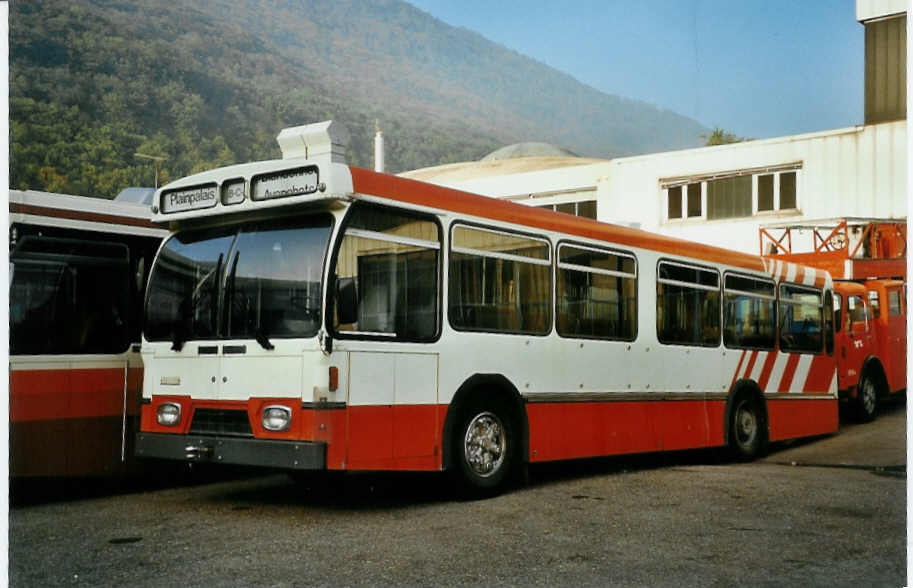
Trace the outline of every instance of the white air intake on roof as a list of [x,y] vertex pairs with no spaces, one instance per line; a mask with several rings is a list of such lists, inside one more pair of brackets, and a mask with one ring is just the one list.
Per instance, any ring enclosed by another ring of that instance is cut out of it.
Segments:
[[303,158],[308,159],[323,159],[336,163],[345,163],[345,153],[350,137],[346,127],[341,123],[332,121],[323,122],[283,129],[277,137],[277,141],[283,154],[283,159]]

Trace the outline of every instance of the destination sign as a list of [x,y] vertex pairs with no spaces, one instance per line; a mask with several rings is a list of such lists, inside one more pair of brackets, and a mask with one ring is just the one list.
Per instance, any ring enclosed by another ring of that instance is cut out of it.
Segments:
[[243,202],[245,198],[245,179],[239,179],[223,183],[222,190],[222,203],[225,205],[237,204]]
[[218,200],[218,191],[215,184],[208,184],[210,185],[198,186],[189,188],[172,190],[163,193],[161,197],[161,211],[166,214],[214,207]]
[[288,170],[256,176],[252,181],[251,196],[252,200],[267,200],[314,193],[318,190],[318,171],[316,167],[307,167]]

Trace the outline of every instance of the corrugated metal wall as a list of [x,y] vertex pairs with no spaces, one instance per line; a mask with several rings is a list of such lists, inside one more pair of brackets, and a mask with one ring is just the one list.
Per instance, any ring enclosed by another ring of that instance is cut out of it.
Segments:
[[865,120],[866,124],[906,119],[906,15],[865,23]]

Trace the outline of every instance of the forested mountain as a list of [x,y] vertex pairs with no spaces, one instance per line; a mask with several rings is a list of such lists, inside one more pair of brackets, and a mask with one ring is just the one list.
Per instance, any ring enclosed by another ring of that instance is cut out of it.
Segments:
[[274,137],[284,127],[334,118],[345,123],[352,135],[348,161],[371,167],[375,118],[384,130],[389,172],[477,158],[505,144],[520,141],[547,141],[587,156],[611,156],[696,146],[707,131],[693,120],[637,102],[601,93],[564,74],[463,29],[453,28],[400,0],[171,0],[44,0],[10,2],[10,186],[109,197],[128,185],[152,185],[152,165],[134,153],[163,155],[162,181],[214,166],[280,156]]

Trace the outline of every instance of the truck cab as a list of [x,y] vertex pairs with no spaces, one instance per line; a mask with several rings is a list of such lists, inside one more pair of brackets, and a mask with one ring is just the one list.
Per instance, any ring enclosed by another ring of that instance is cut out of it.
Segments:
[[903,282],[880,280],[864,282],[835,281],[835,342],[837,361],[839,394],[841,401],[849,404],[857,420],[865,422],[873,419],[877,411],[878,400],[905,387],[905,316],[903,304]]

